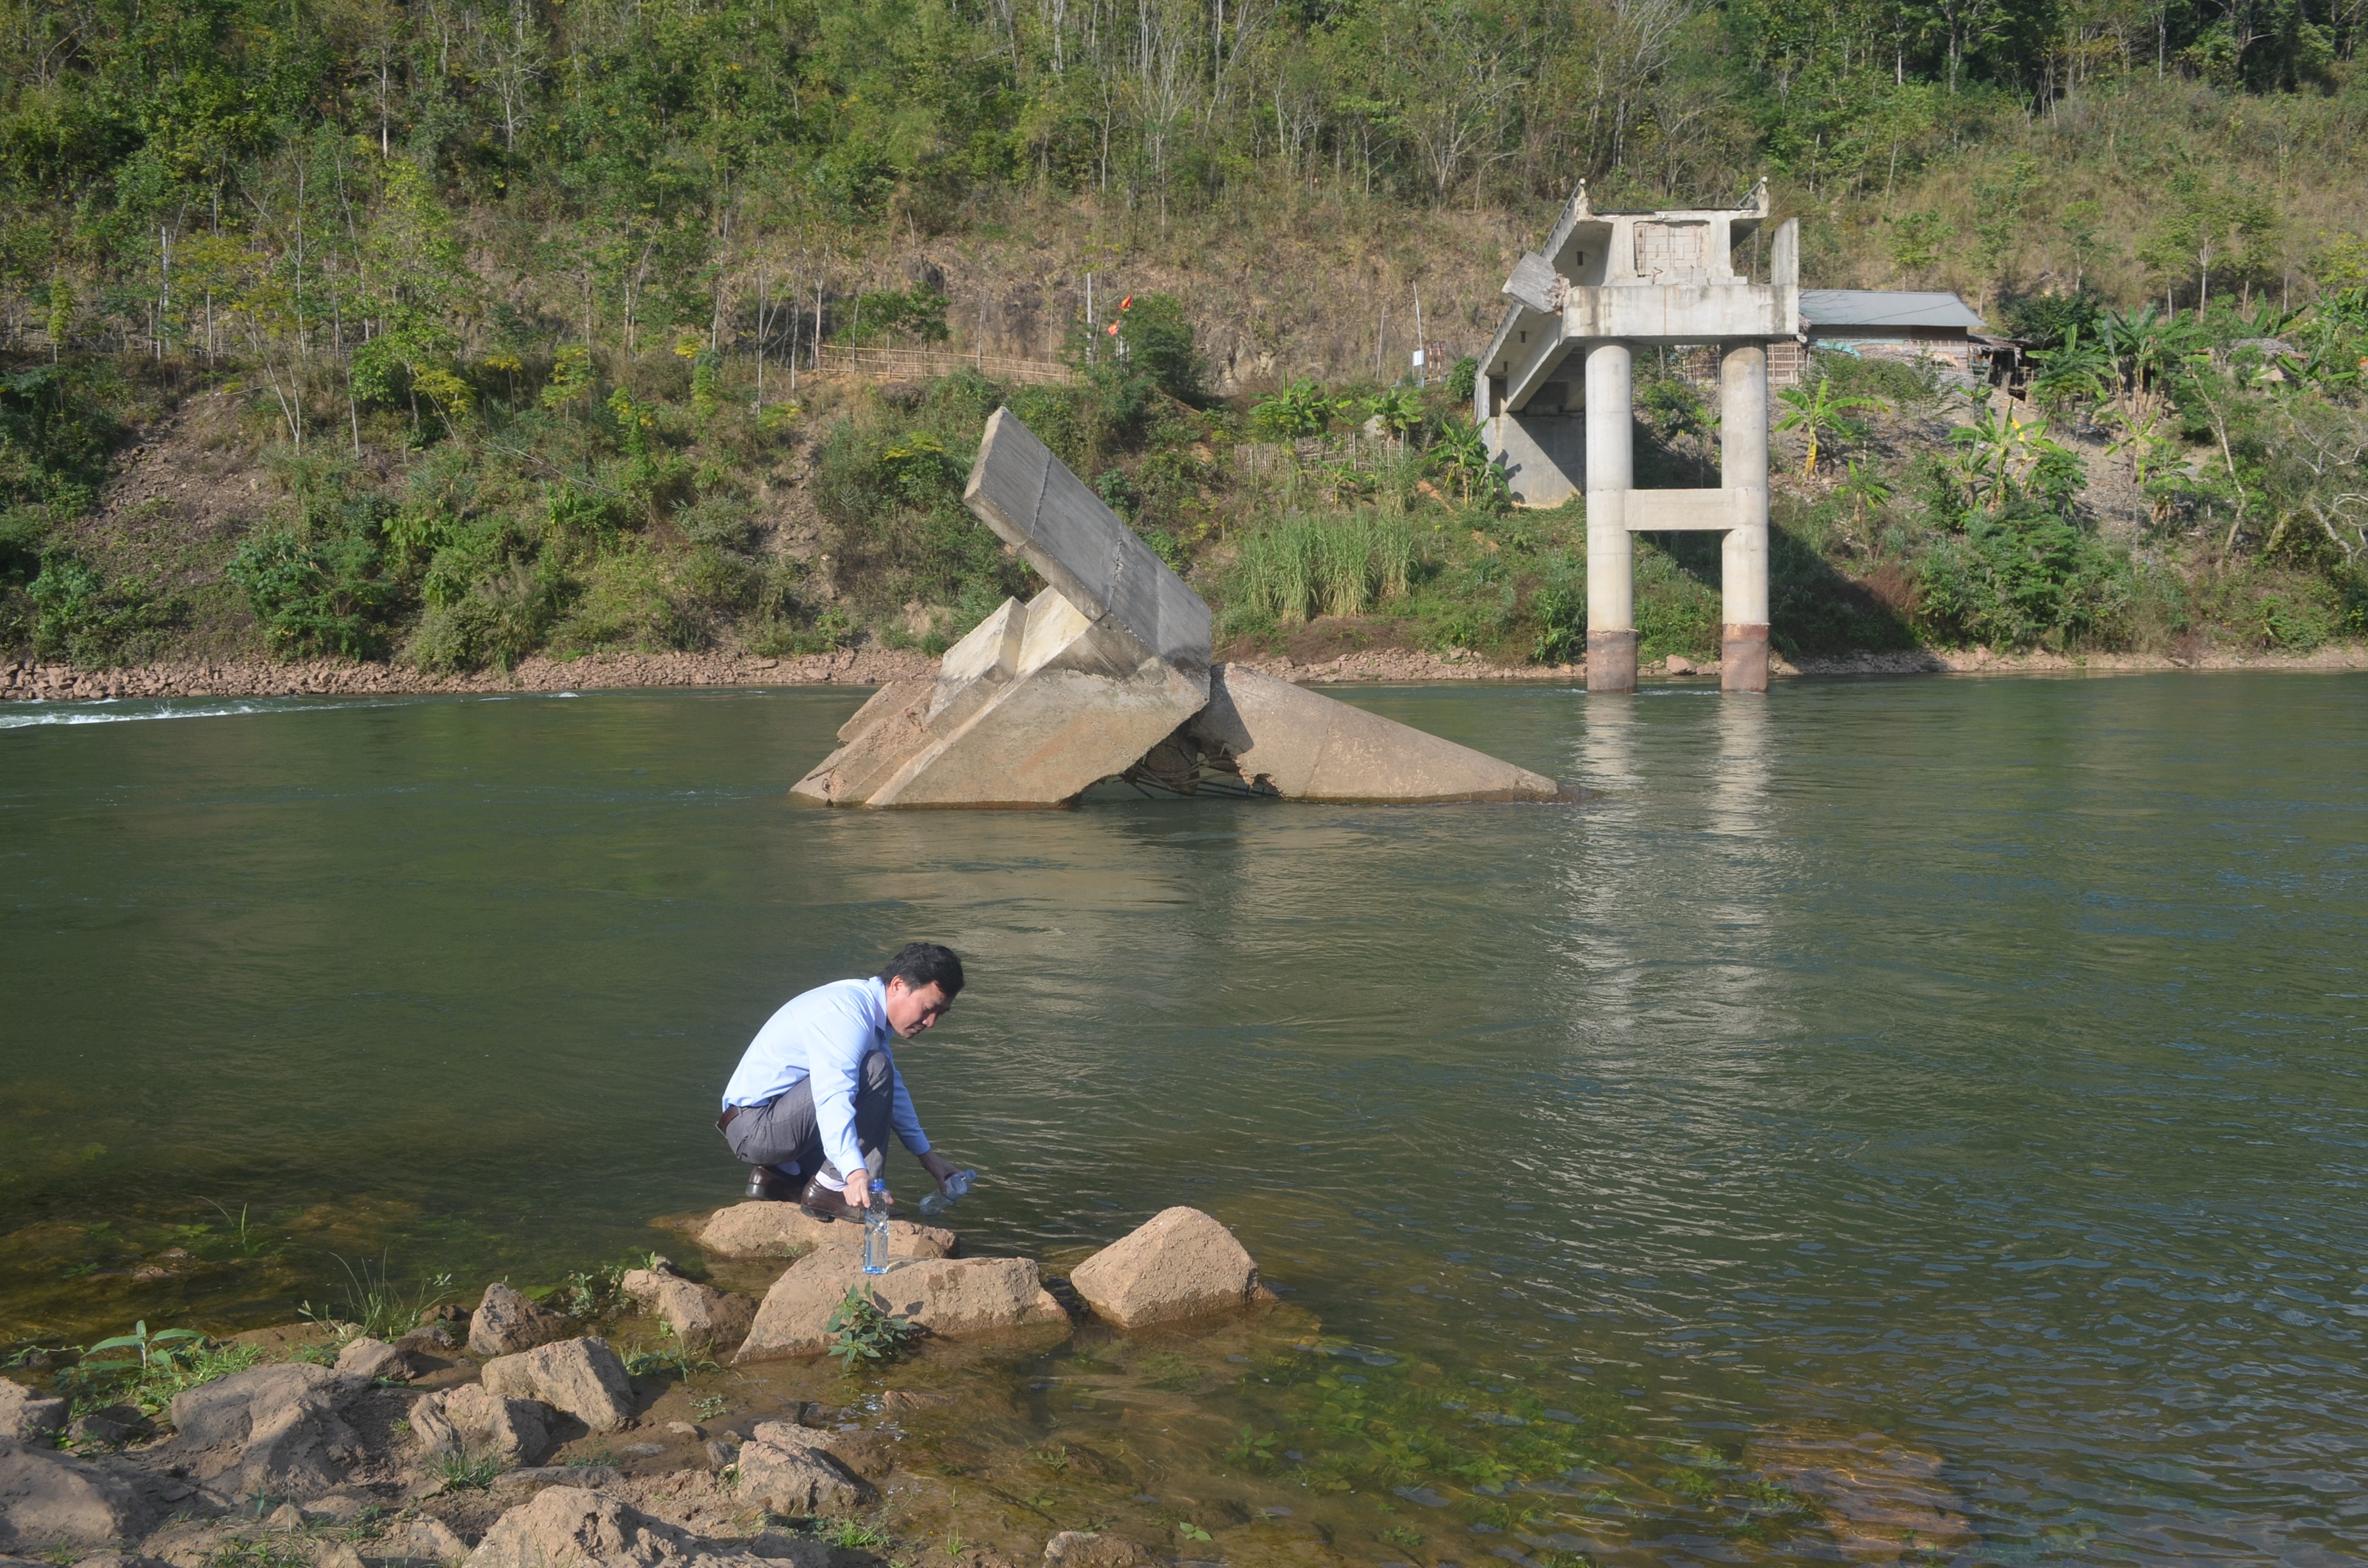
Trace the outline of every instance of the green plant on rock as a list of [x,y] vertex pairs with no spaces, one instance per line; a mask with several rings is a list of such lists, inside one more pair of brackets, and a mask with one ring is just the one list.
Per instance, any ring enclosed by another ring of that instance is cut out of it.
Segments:
[[846,1518],[834,1521],[824,1538],[832,1545],[848,1551],[876,1551],[894,1544],[894,1538],[876,1521]]
[[[77,1412],[126,1402],[150,1412],[165,1410],[179,1392],[256,1364],[264,1355],[256,1346],[218,1344],[194,1330],[172,1328],[151,1332],[142,1319],[130,1334],[104,1339],[89,1346],[60,1380]],[[133,1356],[107,1358],[109,1352],[132,1351]]]
[[852,1286],[825,1326],[833,1342],[829,1353],[850,1373],[861,1363],[883,1364],[898,1358],[923,1332],[917,1324],[882,1311],[860,1285]]

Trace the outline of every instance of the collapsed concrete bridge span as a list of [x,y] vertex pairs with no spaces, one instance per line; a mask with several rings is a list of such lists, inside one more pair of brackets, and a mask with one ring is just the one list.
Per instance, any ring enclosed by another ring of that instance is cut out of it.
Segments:
[[[1764,179],[1739,208],[1597,213],[1582,182],[1543,252],[1523,256],[1502,290],[1509,303],[1474,380],[1474,417],[1518,506],[1556,507],[1583,494],[1588,523],[1588,685],[1590,692],[1629,692],[1636,687],[1633,533],[1682,529],[1722,533],[1722,687],[1728,691],[1765,691],[1768,680],[1768,344],[1800,337],[1797,222],[1776,229],[1767,283],[1735,269],[1735,247],[1758,233],[1770,214]],[[1721,484],[1717,489],[1640,490],[1634,487],[1633,354],[1637,346],[1715,346],[1721,379]]]
[[792,793],[831,804],[881,807],[1037,807],[1064,804],[1106,778],[1174,794],[1253,794],[1304,801],[1401,802],[1562,800],[1566,793],[1550,778],[1258,673],[1212,663],[1209,607],[1006,408],[991,416],[965,491],[965,504],[1052,585],[1025,605],[1009,599],[945,654],[936,676],[883,687],[837,733],[841,745],[794,786]]

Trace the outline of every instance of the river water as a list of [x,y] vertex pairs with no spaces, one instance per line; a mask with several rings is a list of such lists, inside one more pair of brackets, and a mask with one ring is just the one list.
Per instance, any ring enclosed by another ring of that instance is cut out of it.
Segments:
[[[1881,1550],[1979,1562],[2351,1562],[2368,1540],[2368,681],[2357,676],[2239,676],[1789,683],[1763,701],[1671,685],[1626,701],[1545,687],[1349,691],[1350,700],[1600,791],[1588,805],[1366,809],[1109,801],[1055,813],[829,813],[783,797],[862,694],[826,690],[17,708],[0,713],[0,933],[10,979],[0,1038],[0,1344],[76,1341],[145,1319],[223,1326],[279,1320],[370,1278],[543,1279],[666,1242],[649,1219],[733,1200],[740,1176],[708,1123],[739,1049],[780,1001],[926,935],[963,952],[973,982],[945,1025],[898,1052],[934,1139],[984,1178],[956,1215],[968,1246],[1071,1263],[1166,1205],[1189,1201],[1232,1224],[1285,1296],[1283,1344],[1172,1345],[1135,1377],[1237,1439],[1241,1497],[1303,1495],[1342,1561],[1773,1562]],[[1007,1364],[1041,1432],[1083,1431],[1117,1348]],[[1819,1495],[1823,1521],[1796,1530],[1790,1498]]]

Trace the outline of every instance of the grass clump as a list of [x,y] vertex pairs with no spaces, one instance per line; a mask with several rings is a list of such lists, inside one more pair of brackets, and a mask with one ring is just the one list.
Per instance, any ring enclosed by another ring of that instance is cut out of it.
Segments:
[[433,1472],[447,1491],[481,1491],[489,1488],[503,1468],[499,1456],[489,1453],[445,1453],[436,1463]]

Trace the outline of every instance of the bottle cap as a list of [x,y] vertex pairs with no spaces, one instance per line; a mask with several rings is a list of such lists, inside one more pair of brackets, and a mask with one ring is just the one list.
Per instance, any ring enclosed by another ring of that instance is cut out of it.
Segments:
[[871,1179],[869,1186],[869,1191],[875,1193],[885,1192],[884,1179],[875,1176]]

